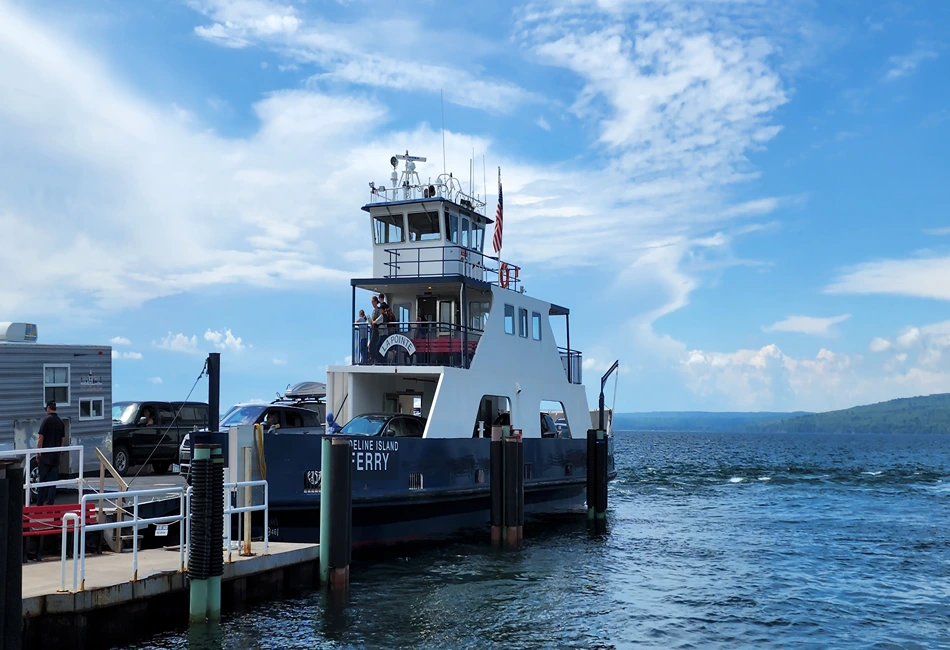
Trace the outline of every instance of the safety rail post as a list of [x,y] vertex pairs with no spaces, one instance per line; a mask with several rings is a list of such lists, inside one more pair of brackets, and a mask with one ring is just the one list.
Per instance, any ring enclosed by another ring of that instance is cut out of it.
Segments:
[[61,586],[58,592],[66,592],[66,566],[67,536],[68,522],[73,521],[73,588],[75,592],[78,582],[78,549],[79,541],[78,536],[85,533],[81,531],[81,523],[83,520],[77,513],[66,513],[63,517],[62,529],[61,552]]

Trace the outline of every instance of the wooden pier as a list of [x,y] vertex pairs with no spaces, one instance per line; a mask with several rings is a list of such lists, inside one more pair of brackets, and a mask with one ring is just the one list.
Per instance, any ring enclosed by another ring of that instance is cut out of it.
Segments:
[[[62,565],[58,558],[49,557],[47,561],[22,566],[23,648],[66,647],[74,650],[104,648],[141,639],[155,633],[187,627],[189,600],[187,575],[179,571],[179,553],[177,547],[138,551],[138,580],[132,581],[132,553],[107,553],[86,556],[85,587],[82,591],[62,591]],[[225,611],[236,611],[253,604],[317,587],[319,576],[319,545],[271,542],[266,556],[263,542],[254,542],[251,557],[243,557],[234,551],[231,563],[225,563],[222,579],[222,606]],[[66,589],[72,590],[73,562],[70,558],[66,566]]]

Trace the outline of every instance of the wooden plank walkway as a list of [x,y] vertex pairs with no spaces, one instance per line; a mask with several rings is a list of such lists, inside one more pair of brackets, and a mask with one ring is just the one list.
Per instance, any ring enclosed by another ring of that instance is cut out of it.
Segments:
[[[50,614],[76,613],[121,604],[135,599],[146,598],[186,589],[188,585],[187,576],[178,572],[179,564],[179,550],[175,547],[138,551],[138,580],[132,582],[132,553],[127,551],[120,554],[105,552],[101,555],[87,554],[86,563],[85,590],[77,592],[59,592],[61,585],[61,564],[59,558],[50,557],[41,563],[31,562],[23,566],[23,616],[27,618]],[[298,565],[317,562],[319,558],[319,545],[270,542],[268,555],[263,555],[264,542],[253,542],[252,547],[253,556],[241,557],[237,551],[232,552],[232,563],[225,563],[223,582]],[[73,561],[67,558],[67,589],[72,590]]]

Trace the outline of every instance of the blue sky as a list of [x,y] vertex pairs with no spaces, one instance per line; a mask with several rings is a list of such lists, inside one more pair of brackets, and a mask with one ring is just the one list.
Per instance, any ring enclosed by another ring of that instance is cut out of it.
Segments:
[[369,275],[368,181],[387,178],[389,155],[406,150],[430,157],[422,176],[441,172],[440,91],[444,94],[447,166],[465,178],[472,150],[490,170],[502,166],[506,200],[505,257],[521,265],[528,292],[572,308],[572,343],[583,351],[591,397],[599,375],[615,357],[621,361],[617,407],[622,410],[824,410],[903,396],[950,391],[950,50],[950,4],[943,2],[875,2],[575,0],[446,8],[445,3],[302,2],[289,5],[271,0],[0,2],[0,228],[5,244],[0,266],[0,319],[37,322],[42,342],[113,343],[115,399],[185,397],[209,351],[223,352],[222,402],[269,398],[292,382],[324,378],[326,365],[343,362],[349,353],[349,278]]

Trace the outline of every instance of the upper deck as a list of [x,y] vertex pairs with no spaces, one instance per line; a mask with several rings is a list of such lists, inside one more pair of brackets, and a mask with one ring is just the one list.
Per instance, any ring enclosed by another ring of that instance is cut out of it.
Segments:
[[[415,161],[426,159],[407,155],[392,156],[391,188],[370,182],[371,201],[361,208],[370,214],[373,240],[373,276],[382,279],[461,276],[514,290],[518,289],[520,269],[484,252],[487,229],[494,221],[485,216],[485,201],[462,191],[460,182],[450,174],[442,174],[433,182],[423,183],[415,169]],[[396,170],[399,160],[405,160],[405,168],[400,175]]]

